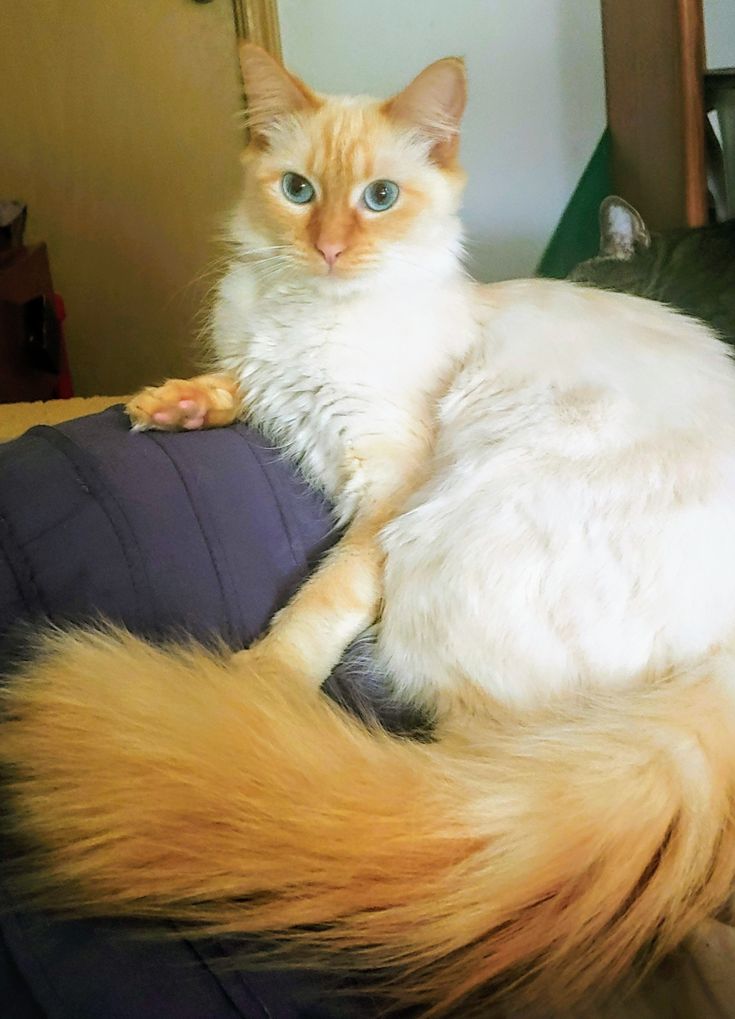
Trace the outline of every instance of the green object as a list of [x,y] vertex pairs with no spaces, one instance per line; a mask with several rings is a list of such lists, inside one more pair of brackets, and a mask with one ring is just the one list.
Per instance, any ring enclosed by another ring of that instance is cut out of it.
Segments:
[[599,248],[599,229],[598,212],[601,201],[612,191],[610,171],[610,133],[606,128],[593,153],[550,241],[538,265],[537,274],[544,277],[563,279],[579,262],[597,255]]

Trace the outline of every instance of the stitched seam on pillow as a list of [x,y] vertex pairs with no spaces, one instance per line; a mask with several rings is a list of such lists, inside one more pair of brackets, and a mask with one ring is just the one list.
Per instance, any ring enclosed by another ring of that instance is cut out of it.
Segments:
[[16,535],[13,527],[8,519],[4,514],[0,514],[0,546],[3,550],[18,591],[27,611],[39,611],[48,615],[48,609],[40,589],[32,563]]
[[[240,1016],[246,1016],[235,997],[210,963],[205,953],[194,940],[184,937],[183,939],[218,984],[222,992],[234,1007]],[[251,1002],[260,1009],[263,1019],[273,1019],[272,1015],[265,1004],[240,972],[236,971],[233,975],[239,982]],[[227,960],[231,957],[221,942],[214,939],[209,939],[210,944],[217,947],[221,959]],[[180,937],[183,933],[182,926],[171,920],[171,925]]]
[[[36,972],[36,977],[40,977],[48,991],[54,1000],[54,1005],[60,1009],[59,1015],[64,1015],[64,1001],[54,981],[49,975],[45,964],[40,954],[36,950],[32,937],[28,938],[29,931],[23,924],[24,916],[13,910],[5,914],[6,922],[14,926],[18,936],[28,942]],[[11,946],[7,944],[7,938],[5,943],[13,958],[20,973],[26,979],[26,983],[31,989],[31,995],[34,1001],[38,1000],[16,955]],[[39,1002],[39,1009],[45,1010],[43,1004]]]
[[28,540],[26,544],[34,544],[44,539],[49,534],[58,529],[62,528],[76,517],[79,511],[77,506],[67,514],[61,518],[54,521],[33,534]]
[[[256,453],[256,448],[247,436],[236,430],[236,433],[245,445],[251,457],[258,465],[267,483],[277,509],[287,540],[290,553],[295,567],[302,570],[307,563],[307,558],[304,545],[299,536],[294,532],[266,465],[265,459]],[[299,549],[298,556],[293,545],[298,545]],[[284,456],[276,450],[272,451],[281,457]]]
[[[80,485],[91,494],[104,513],[118,541],[128,572],[135,596],[139,625],[154,614],[155,603],[145,564],[146,560],[136,538],[134,530],[112,487],[108,485],[91,457],[72,438],[52,427],[40,425],[31,429],[29,434],[36,434],[65,457]],[[140,605],[145,604],[149,612],[141,612]]]
[[38,1015],[47,1018],[48,1014],[41,1003],[38,999],[34,988],[20,967],[16,958],[4,935],[2,930],[0,930],[0,941],[2,941],[10,965],[28,995],[27,1000],[31,1002]]
[[226,621],[226,642],[233,646],[237,636],[237,628],[231,610],[230,601],[227,596],[227,587],[232,594],[237,590],[232,579],[226,586],[224,576],[226,572],[231,579],[229,571],[226,565],[226,557],[222,557],[221,553],[216,550],[205,528],[197,506],[185,476],[177,462],[165,444],[161,442],[156,432],[151,431],[142,433],[148,440],[153,442],[165,455],[174,469],[188,498],[190,507],[195,519],[205,546],[210,554],[213,567],[220,590],[220,595]]

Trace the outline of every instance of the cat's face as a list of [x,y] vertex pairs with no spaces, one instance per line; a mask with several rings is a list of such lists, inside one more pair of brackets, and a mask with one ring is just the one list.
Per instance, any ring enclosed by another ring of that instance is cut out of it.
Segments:
[[262,277],[323,280],[328,287],[375,277],[378,272],[434,266],[439,255],[457,257],[458,234],[456,214],[465,177],[456,162],[458,124],[464,105],[464,73],[460,61],[441,61],[427,69],[402,94],[387,102],[317,96],[258,49],[248,45],[243,50],[243,69],[249,100],[252,136],[243,158],[245,171],[242,210],[242,239]]

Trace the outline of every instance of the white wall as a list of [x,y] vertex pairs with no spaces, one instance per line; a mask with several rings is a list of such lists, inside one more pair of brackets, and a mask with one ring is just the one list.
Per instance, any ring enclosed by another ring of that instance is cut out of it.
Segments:
[[735,67],[735,0],[704,0],[705,32],[707,59],[707,65],[712,68],[721,67]]
[[532,273],[604,128],[606,116],[599,0],[369,0],[278,0],[284,56],[287,65],[320,92],[360,92],[386,96],[398,90],[427,63],[448,53],[466,57],[470,79],[470,100],[465,123],[462,159],[471,176],[464,209],[474,273],[483,279],[498,279]]

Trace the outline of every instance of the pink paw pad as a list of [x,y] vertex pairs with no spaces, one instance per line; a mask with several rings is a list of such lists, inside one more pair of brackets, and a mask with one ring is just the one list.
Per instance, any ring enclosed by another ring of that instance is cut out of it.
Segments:
[[178,405],[182,413],[183,417],[182,424],[184,428],[192,430],[203,427],[205,420],[206,412],[193,400],[181,400]]
[[160,410],[153,413],[152,420],[159,424],[165,425],[166,424],[171,424],[174,420],[175,412],[171,410]]

